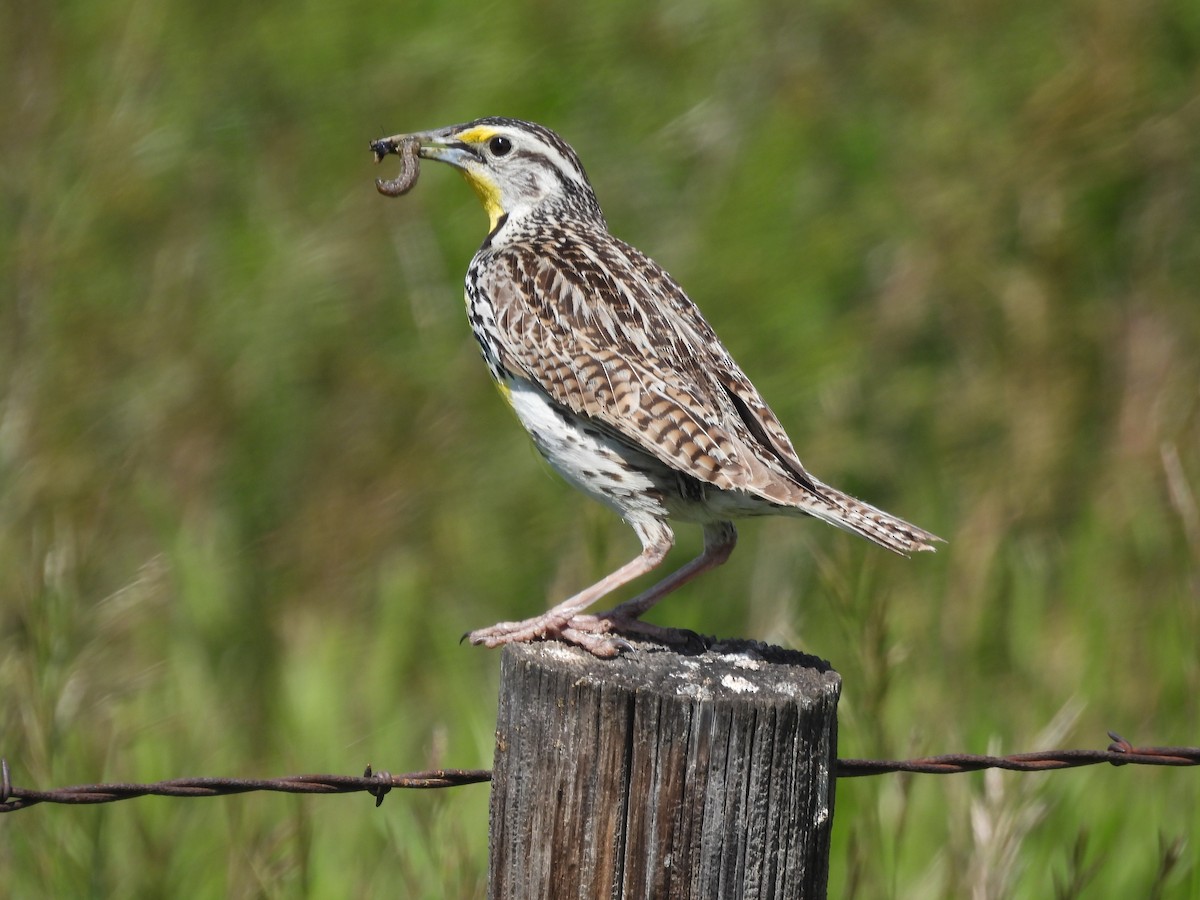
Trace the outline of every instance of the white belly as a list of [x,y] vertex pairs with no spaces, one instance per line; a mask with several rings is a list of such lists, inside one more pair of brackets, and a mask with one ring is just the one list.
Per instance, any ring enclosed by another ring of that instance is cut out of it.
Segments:
[[585,420],[568,420],[540,389],[522,380],[510,380],[504,386],[510,403],[544,457],[572,485],[613,508],[625,518],[649,515],[658,518],[667,517],[668,511],[663,502],[663,489],[674,477],[668,468],[652,457],[606,435],[599,429],[590,427]]
[[613,438],[584,419],[566,420],[561,412],[540,389],[523,380],[509,379],[502,387],[512,407],[544,457],[573,486],[614,509],[629,522],[647,516],[658,519],[669,518],[701,524],[742,518],[782,514],[803,515],[803,510],[777,506],[747,492],[721,489],[682,474],[646,453]]

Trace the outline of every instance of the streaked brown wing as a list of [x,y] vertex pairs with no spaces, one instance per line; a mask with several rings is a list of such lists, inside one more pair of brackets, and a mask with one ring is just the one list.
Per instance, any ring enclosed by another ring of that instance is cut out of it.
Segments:
[[781,425],[680,287],[658,265],[633,248],[606,235],[590,235],[587,244],[562,238],[549,247],[514,245],[501,250],[480,275],[479,287],[491,297],[508,367],[525,375],[564,407],[597,420],[662,461],[718,488],[746,490],[777,502],[795,504],[806,491],[818,491],[798,459]]

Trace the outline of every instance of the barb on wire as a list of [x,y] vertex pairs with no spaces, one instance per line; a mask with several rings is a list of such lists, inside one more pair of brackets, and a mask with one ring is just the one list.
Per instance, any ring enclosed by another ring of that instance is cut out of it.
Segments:
[[146,796],[190,797],[222,796],[257,791],[266,791],[300,794],[334,794],[366,792],[375,797],[377,807],[392,788],[425,789],[452,787],[490,781],[491,770],[441,769],[397,775],[384,772],[374,773],[368,764],[363,777],[336,775],[299,775],[272,779],[184,778],[145,784],[114,783],[73,786],[45,791],[38,791],[12,786],[7,761],[0,761],[0,812],[11,812],[41,803],[76,804],[100,804]]
[[954,774],[994,768],[1022,772],[1045,771],[1108,763],[1116,766],[1132,764],[1166,766],[1200,766],[1200,748],[1168,747],[1135,747],[1111,730],[1108,735],[1113,741],[1106,750],[1055,750],[998,756],[955,754],[898,761],[851,759],[839,759],[835,771],[838,779],[899,772],[931,774]]
[[[390,790],[444,788],[491,781],[490,770],[440,769],[394,776],[386,771],[374,772],[369,764],[362,776],[302,775],[269,779],[185,778],[146,784],[117,783],[84,785],[41,791],[12,786],[8,761],[0,758],[0,813],[17,811],[41,803],[76,804],[100,804],[146,796],[192,797],[229,795],[256,791],[313,794],[365,792],[373,796],[378,807]],[[956,754],[901,760],[838,759],[834,774],[840,779],[898,772],[933,774],[954,774],[994,768],[1016,771],[1045,771],[1108,763],[1113,765],[1200,766],[1200,747],[1135,747],[1119,735],[1109,732],[1112,742],[1106,750],[1056,750],[998,756]]]

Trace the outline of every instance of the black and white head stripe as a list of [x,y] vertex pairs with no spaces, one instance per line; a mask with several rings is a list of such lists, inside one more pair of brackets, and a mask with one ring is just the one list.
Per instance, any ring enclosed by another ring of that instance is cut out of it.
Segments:
[[571,170],[577,179],[591,185],[587,175],[574,149],[555,132],[539,124],[508,117],[485,117],[461,126],[460,134],[464,135],[477,129],[503,129],[526,133],[534,137],[549,149],[554,151],[560,158],[560,166]]
[[605,228],[604,217],[585,171],[575,151],[557,134],[541,125],[507,117],[487,117],[447,129],[441,135],[466,147],[470,147],[477,164],[462,166],[495,220],[502,214],[515,219],[538,212],[560,218],[588,219]]

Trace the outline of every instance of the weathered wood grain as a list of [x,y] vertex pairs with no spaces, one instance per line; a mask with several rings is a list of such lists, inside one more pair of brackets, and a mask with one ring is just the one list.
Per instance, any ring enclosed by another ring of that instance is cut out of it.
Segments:
[[614,660],[601,660],[562,643],[511,645],[504,649],[491,806],[489,897],[499,900],[535,898],[680,898],[824,898],[833,810],[833,765],[836,759],[836,709],[841,679],[826,663],[813,657],[748,642],[727,642],[696,656],[643,648]]

